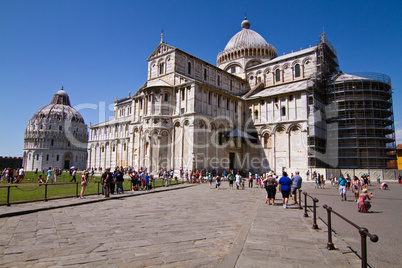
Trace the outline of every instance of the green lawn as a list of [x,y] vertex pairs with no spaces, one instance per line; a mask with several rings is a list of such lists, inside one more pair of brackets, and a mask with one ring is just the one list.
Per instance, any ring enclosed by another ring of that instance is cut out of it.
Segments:
[[[31,201],[44,200],[46,188],[45,184],[39,184],[37,177],[33,172],[26,172],[26,176],[22,182],[18,184],[8,184],[3,181],[0,185],[0,205],[3,205],[7,203],[8,185],[18,187],[10,187],[10,203],[17,202]],[[70,181],[71,177],[68,172],[63,172],[61,177],[57,177],[57,182],[53,184],[49,182],[47,186],[47,199],[66,197],[75,197],[81,190],[80,180],[81,182],[81,173],[77,173],[76,177],[78,184]],[[99,175],[92,178],[90,176],[90,181],[85,190],[85,195],[94,194],[98,193],[98,183],[100,179]],[[124,175],[125,180],[122,188],[126,191],[131,190],[131,181],[127,175]],[[164,182],[160,180],[155,180],[153,184],[155,188],[164,185]],[[173,184],[179,183],[181,182],[171,181],[168,183]],[[101,185],[99,186],[99,192],[101,192]]]

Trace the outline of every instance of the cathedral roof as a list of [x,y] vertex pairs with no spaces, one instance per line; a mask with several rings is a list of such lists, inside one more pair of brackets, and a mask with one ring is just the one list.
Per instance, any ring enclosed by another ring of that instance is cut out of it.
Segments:
[[266,97],[275,96],[281,94],[289,93],[306,90],[308,88],[312,86],[313,86],[313,82],[308,80],[302,80],[302,81],[291,83],[283,84],[271,87],[266,88],[255,94],[249,97],[251,98]]
[[35,113],[32,119],[48,119],[63,120],[68,119],[74,122],[79,122],[85,124],[83,118],[80,113],[71,106],[68,94],[62,89],[54,95],[50,104],[42,108]]

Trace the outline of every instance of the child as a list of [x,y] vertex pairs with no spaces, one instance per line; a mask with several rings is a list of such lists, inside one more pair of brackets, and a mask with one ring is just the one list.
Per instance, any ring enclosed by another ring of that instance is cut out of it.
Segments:
[[218,174],[216,177],[216,188],[219,189],[221,180],[221,178]]

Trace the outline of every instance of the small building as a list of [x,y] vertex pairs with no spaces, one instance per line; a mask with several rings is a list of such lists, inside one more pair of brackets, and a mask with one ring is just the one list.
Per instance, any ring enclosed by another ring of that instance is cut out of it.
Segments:
[[38,170],[52,168],[68,169],[73,166],[79,169],[86,169],[88,134],[87,127],[83,118],[78,111],[71,107],[69,96],[62,88],[53,97],[51,103],[37,111],[29,121],[25,131],[24,141],[23,162],[23,166],[26,171]]
[[397,169],[402,169],[402,144],[398,144],[396,147],[396,149],[394,153],[395,155],[396,153],[396,165],[394,166],[393,167]]

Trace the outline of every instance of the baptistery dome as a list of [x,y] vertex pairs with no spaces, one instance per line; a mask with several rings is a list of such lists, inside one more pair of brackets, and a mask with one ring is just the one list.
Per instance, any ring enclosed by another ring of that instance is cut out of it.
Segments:
[[250,23],[246,18],[241,24],[242,30],[233,36],[227,44],[224,50],[218,54],[217,61],[218,66],[227,62],[241,58],[256,58],[268,60],[277,57],[277,52],[276,48],[266,42],[266,41],[261,35],[254,31],[250,29]]
[[67,169],[73,166],[84,169],[86,166],[88,136],[87,127],[81,114],[71,106],[68,94],[61,88],[53,97],[51,103],[38,110],[29,121],[25,132],[24,141],[24,167],[26,170],[45,169],[50,167],[54,168]]

